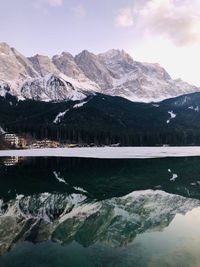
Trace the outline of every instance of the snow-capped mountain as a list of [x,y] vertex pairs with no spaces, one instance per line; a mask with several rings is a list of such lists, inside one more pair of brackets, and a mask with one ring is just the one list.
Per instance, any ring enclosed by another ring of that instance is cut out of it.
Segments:
[[30,58],[26,58],[13,48],[11,48],[5,43],[0,43],[0,96],[4,96],[9,93],[21,100],[27,99],[31,99],[43,101],[52,101],[75,100],[84,99],[86,95],[99,91],[100,89],[95,83],[83,77],[81,79],[74,79],[65,75],[65,73],[60,72],[50,59],[46,56],[38,55]]
[[13,94],[15,94],[15,90],[19,87],[24,80],[28,78],[34,78],[39,77],[39,75],[34,69],[28,59],[22,55],[13,48],[11,48],[5,43],[0,43],[0,94],[3,95],[3,90],[9,91]]
[[68,77],[69,77],[75,80],[81,84],[83,88],[83,89],[90,90],[94,91],[99,92],[101,91],[100,87],[94,82],[86,77],[84,73],[78,66],[75,61],[74,57],[69,53],[64,52],[60,55],[53,56],[52,61],[59,71]]
[[44,78],[28,79],[24,81],[19,89],[20,94],[22,99],[32,99],[42,101],[62,101],[70,99],[71,100],[80,100],[85,98],[87,94],[80,89],[81,85],[79,85],[75,80],[73,84],[73,79],[69,79],[63,75],[62,76],[58,74],[50,73],[43,77]]
[[54,55],[51,60],[48,56],[38,55],[27,58],[6,43],[0,43],[0,96],[4,96],[8,92],[22,100],[27,98],[44,101],[61,101],[70,99],[79,100],[80,95],[85,95],[85,92],[99,92],[105,94],[124,97],[132,101],[148,102],[155,101],[160,101],[164,99],[184,94],[200,91],[200,88],[191,85],[179,79],[174,81],[165,70],[157,64],[143,63],[134,61],[132,57],[123,50],[112,49],[105,53],[97,55],[93,54],[86,50],[74,57],[70,53],[64,52],[60,55]]
[[113,95],[121,96],[133,101],[151,102],[152,101],[160,101],[167,98],[173,97],[191,92],[199,91],[199,88],[192,86],[187,83],[180,80],[175,80],[171,79],[170,75],[158,64],[143,63],[135,61],[123,50],[117,50],[113,49],[103,54],[99,54],[98,57],[102,63],[109,71],[112,77],[112,84],[110,88],[105,86],[104,89],[106,89],[108,94]]

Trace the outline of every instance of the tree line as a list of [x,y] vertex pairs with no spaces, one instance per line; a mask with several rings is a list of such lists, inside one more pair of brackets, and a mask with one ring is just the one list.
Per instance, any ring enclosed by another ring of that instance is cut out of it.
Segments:
[[63,125],[47,124],[27,124],[13,125],[9,127],[10,131],[23,136],[27,138],[31,138],[41,140],[46,138],[63,143],[70,143],[89,144],[93,143],[96,145],[109,145],[119,143],[126,146],[153,146],[166,144],[173,145],[200,145],[200,131],[196,130],[195,131],[189,130],[182,131],[178,130],[168,131],[151,130],[147,131],[134,131],[133,129],[129,129],[115,130],[117,129],[104,130],[103,128],[93,129],[83,127]]

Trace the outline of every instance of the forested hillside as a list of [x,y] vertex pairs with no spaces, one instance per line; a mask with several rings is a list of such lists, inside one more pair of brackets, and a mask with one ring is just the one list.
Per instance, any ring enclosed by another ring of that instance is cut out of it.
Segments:
[[160,145],[164,144],[177,145],[195,145],[200,144],[200,115],[199,111],[200,103],[200,93],[195,93],[170,99],[157,103],[135,103],[123,98],[109,96],[98,94],[94,96],[90,96],[82,101],[70,101],[57,103],[53,102],[45,102],[29,100],[19,101],[14,97],[7,94],[5,98],[0,97],[0,124],[5,130],[23,135],[28,134],[37,139],[48,138],[61,141],[61,142],[94,143],[98,145],[105,144],[121,143],[123,145]]

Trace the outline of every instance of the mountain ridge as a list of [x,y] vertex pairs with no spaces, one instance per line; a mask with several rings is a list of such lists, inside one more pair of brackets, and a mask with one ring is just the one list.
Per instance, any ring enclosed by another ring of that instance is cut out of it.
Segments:
[[[10,94],[22,100],[27,98],[32,99],[37,99],[47,101],[66,101],[70,99],[76,99],[74,91],[66,86],[62,90],[62,98],[54,97],[59,90],[59,85],[64,79],[64,84],[71,83],[73,88],[82,95],[86,91],[94,93],[96,92],[113,96],[120,96],[128,99],[132,101],[143,102],[155,102],[180,95],[200,91],[200,88],[189,84],[179,79],[173,80],[167,72],[159,64],[145,63],[136,61],[127,53],[123,50],[116,49],[112,49],[104,53],[96,55],[86,50],[84,50],[74,57],[68,52],[62,52],[61,55],[56,55],[51,58],[41,55],[37,55],[30,57],[26,57],[16,50],[5,43],[0,43],[0,95],[4,97],[8,90]],[[23,94],[22,84],[30,84],[31,80],[31,86],[32,94],[28,96]],[[46,78],[54,76],[54,81],[49,81],[49,83],[59,81],[58,85],[51,87],[46,87]],[[41,81],[38,90],[38,79],[42,80]],[[49,93],[50,90],[56,90],[51,95]]]

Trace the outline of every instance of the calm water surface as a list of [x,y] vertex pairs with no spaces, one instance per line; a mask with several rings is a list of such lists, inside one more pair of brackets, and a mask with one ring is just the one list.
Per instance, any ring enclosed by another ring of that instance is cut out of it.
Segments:
[[150,267],[163,266],[200,266],[200,157],[126,160],[66,158],[14,158],[0,158],[0,266],[21,266],[46,266],[50,267],[93,266],[146,266]]

